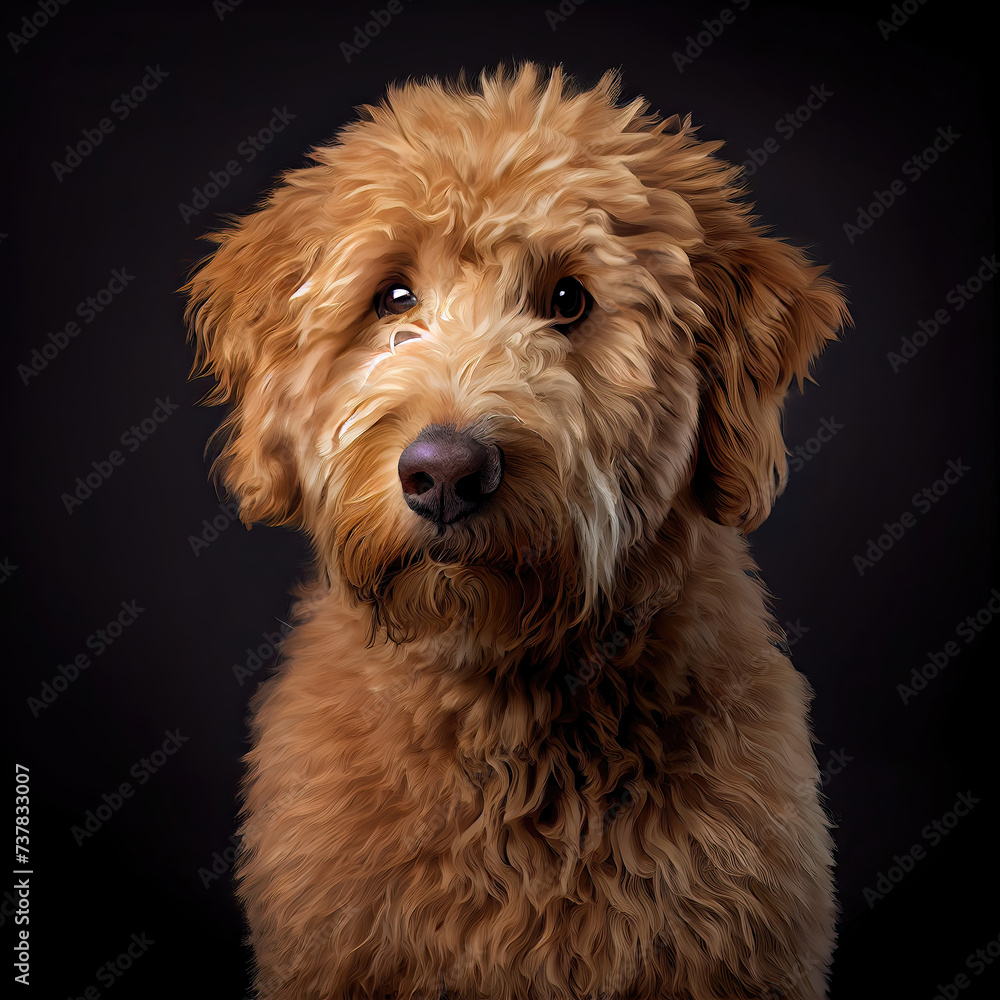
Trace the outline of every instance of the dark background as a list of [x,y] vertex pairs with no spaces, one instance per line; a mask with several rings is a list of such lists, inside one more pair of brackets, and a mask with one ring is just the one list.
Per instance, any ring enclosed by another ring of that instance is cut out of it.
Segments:
[[[1000,622],[987,623],[970,644],[955,633],[962,620],[985,608],[1000,580],[996,567],[995,377],[991,282],[959,310],[946,297],[994,254],[990,129],[996,88],[984,48],[993,31],[974,7],[932,0],[884,39],[876,21],[893,16],[889,2],[861,14],[823,5],[750,4],[680,72],[673,58],[725,5],[586,3],[552,26],[557,1],[486,6],[409,3],[349,63],[341,49],[384,0],[325,5],[241,3],[228,10],[205,3],[67,3],[23,45],[7,36],[2,61],[10,75],[4,138],[9,175],[0,246],[8,288],[0,370],[7,453],[0,583],[11,755],[31,773],[31,997],[200,997],[244,997],[247,958],[227,873],[204,884],[231,844],[248,698],[266,668],[239,682],[234,672],[285,618],[307,548],[292,531],[225,525],[202,451],[222,412],[195,406],[208,385],[192,380],[178,288],[207,247],[197,239],[225,213],[247,211],[279,170],[302,164],[308,147],[325,141],[394,78],[478,69],[521,57],[561,63],[589,84],[609,67],[622,67],[625,97],[643,93],[662,114],[687,113],[738,162],[771,139],[779,145],[750,179],[760,212],[778,234],[811,250],[849,290],[856,327],[826,353],[803,397],[793,393],[785,416],[788,446],[806,446],[829,418],[839,429],[799,470],[753,545],[799,665],[817,690],[813,718],[835,819],[842,920],[832,983],[833,998],[995,996],[1000,961],[976,976],[965,958],[998,939],[994,678]],[[119,268],[135,278],[25,385],[24,368]],[[184,221],[179,207],[234,157],[243,169],[195,218]],[[905,705],[897,687],[951,640],[960,652]],[[948,310],[941,330],[895,373],[887,356],[940,309]],[[69,514],[62,496],[117,449],[125,461]],[[906,191],[852,243],[843,227],[897,179]],[[53,165],[107,116],[115,127],[72,171],[57,179]],[[908,511],[916,520],[862,576],[853,560]],[[123,600],[145,609],[98,657],[86,640],[118,615]],[[135,792],[79,845],[73,831],[127,780]],[[123,121],[111,103],[142,80],[151,66],[168,74]],[[295,118],[249,163],[239,144],[268,124],[277,107]],[[943,129],[960,136],[917,181],[903,170]],[[132,452],[120,437],[153,413],[159,397],[179,407]],[[788,138],[776,127],[816,86],[833,94]],[[186,740],[144,784],[133,769],[176,729]],[[923,831],[968,792],[981,801],[937,842]],[[92,662],[44,708],[31,703],[80,652]],[[925,852],[882,898],[864,897],[915,844]],[[931,505],[914,498],[941,478],[951,459],[970,468]],[[98,971],[126,951],[134,935],[151,943],[119,978]],[[18,32],[39,7],[25,0],[2,15],[4,31]],[[224,528],[195,555],[190,542],[218,515]],[[10,957],[12,918],[3,906],[4,953]]]

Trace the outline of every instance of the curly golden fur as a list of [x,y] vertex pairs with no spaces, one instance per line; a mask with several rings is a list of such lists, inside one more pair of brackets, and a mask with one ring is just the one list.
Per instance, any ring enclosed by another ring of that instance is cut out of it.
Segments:
[[[696,140],[690,120],[656,118],[641,99],[620,106],[615,73],[586,91],[529,63],[466,83],[406,82],[312,156],[316,164],[288,172],[259,208],[214,237],[218,248],[187,286],[199,368],[216,377],[215,400],[232,403],[218,467],[246,522],[301,525],[313,542],[316,564],[277,672],[256,693],[238,876],[263,1000],[397,997],[401,1000],[630,1000],[824,996],[835,918],[829,837],[807,717],[809,686],[775,645],[777,632],[744,537],[765,519],[786,475],[780,415],[784,393],[848,318],[839,288],[797,250],[763,233],[742,198],[737,169],[713,155],[721,144]],[[401,453],[428,427],[442,427],[503,452],[502,482],[469,517],[437,522],[412,510],[401,487]],[[564,278],[576,279],[593,301],[587,318],[569,331],[553,325],[552,290]],[[372,299],[393,280],[417,298],[405,313],[380,315]]]

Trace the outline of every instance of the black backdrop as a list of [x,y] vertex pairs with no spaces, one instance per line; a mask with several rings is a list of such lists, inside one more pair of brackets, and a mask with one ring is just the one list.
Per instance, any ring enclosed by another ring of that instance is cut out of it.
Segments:
[[[206,248],[197,238],[224,213],[246,211],[279,170],[297,165],[395,77],[473,70],[520,57],[560,63],[587,82],[620,65],[627,97],[642,93],[663,113],[689,112],[735,161],[746,161],[761,213],[778,234],[809,248],[849,289],[856,326],[822,358],[817,381],[787,406],[786,439],[796,456],[788,490],[753,543],[798,665],[815,687],[814,719],[836,830],[842,921],[831,994],[836,998],[996,995],[1000,924],[996,905],[992,696],[1000,603],[995,563],[995,372],[992,335],[993,236],[989,120],[996,87],[985,62],[989,24],[963,4],[875,4],[863,15],[828,5],[580,3],[512,3],[490,7],[379,0],[331,5],[236,3],[93,4],[22,0],[3,15],[10,86],[4,139],[9,177],[0,251],[9,283],[0,369],[7,455],[0,579],[12,759],[30,775],[30,985],[23,993],[39,997],[245,996],[247,960],[228,872],[247,700],[265,672],[307,549],[293,532],[235,525],[209,481],[202,448],[222,413],[196,406],[207,385],[191,381],[177,286]],[[7,959],[12,955],[16,874],[5,875],[0,908]],[[354,44],[374,11],[394,12],[364,46]]]

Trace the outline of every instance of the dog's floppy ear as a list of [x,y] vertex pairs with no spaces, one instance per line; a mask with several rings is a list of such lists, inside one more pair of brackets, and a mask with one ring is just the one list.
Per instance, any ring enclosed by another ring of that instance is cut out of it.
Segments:
[[708,322],[696,337],[702,387],[698,455],[694,481],[695,494],[708,515],[721,524],[740,527],[745,534],[757,528],[767,516],[786,479],[786,450],[781,427],[782,401],[793,377],[801,385],[809,376],[810,364],[848,319],[844,300],[835,283],[822,275],[823,268],[811,265],[801,252],[780,241],[762,235],[743,214],[743,206],[729,208],[737,214],[706,228],[706,250],[691,261]]
[[196,348],[194,375],[211,374],[217,382],[206,402],[232,404],[231,413],[217,433],[223,445],[212,469],[239,500],[243,522],[287,523],[296,519],[302,498],[293,447],[295,437],[288,390],[279,380],[280,361],[295,350],[297,335],[294,294],[307,278],[318,251],[319,240],[311,238],[305,206],[292,185],[274,191],[258,210],[234,222],[230,228],[209,237],[218,247],[182,290],[189,295],[186,317]]
[[[688,258],[696,313],[685,326],[693,336],[701,385],[699,443],[692,487],[699,502],[711,519],[749,533],[763,522],[786,479],[785,448],[781,431],[781,407],[792,378],[808,379],[810,363],[850,320],[840,288],[796,249],[772,237],[757,225],[740,180],[740,169],[714,156],[722,142],[697,140],[690,116],[665,119],[645,113],[645,102],[639,101],[622,110],[629,119],[624,131],[634,144],[628,162],[645,187],[645,203],[624,221],[639,222],[638,211],[644,212],[642,247],[649,247],[648,233],[657,233],[665,239],[655,254],[661,282],[679,306],[688,295],[687,283],[680,287],[676,262],[680,248]],[[616,96],[615,77],[606,77],[597,91]]]

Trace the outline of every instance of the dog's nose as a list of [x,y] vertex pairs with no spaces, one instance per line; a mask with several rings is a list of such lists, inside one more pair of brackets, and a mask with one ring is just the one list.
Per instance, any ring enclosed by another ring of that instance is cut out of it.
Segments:
[[398,468],[404,499],[411,510],[423,517],[442,524],[458,521],[470,515],[490,496],[497,491],[503,476],[503,453],[497,445],[483,442],[451,426],[431,425],[420,432],[401,454]]

